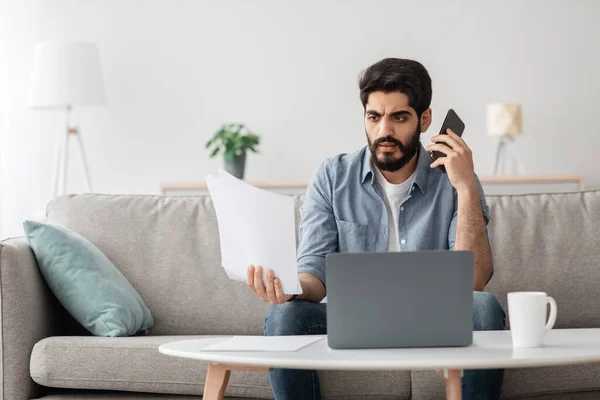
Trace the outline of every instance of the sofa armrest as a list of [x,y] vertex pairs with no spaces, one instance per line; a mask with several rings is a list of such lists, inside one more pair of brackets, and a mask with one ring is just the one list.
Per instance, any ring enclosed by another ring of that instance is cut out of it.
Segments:
[[38,268],[35,257],[25,237],[7,239],[0,243],[0,400],[26,400],[43,395],[43,388],[34,383],[30,376],[30,360],[32,349],[37,342],[43,338],[56,335],[58,331],[60,316],[64,315],[64,311],[46,284]]

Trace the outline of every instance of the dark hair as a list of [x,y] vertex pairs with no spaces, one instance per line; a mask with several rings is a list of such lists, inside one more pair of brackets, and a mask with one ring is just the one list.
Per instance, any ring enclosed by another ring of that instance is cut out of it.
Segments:
[[425,110],[429,108],[432,96],[432,86],[431,79],[427,70],[421,63],[409,59],[385,58],[369,67],[361,73],[359,80],[360,97],[363,107],[366,108],[366,104],[369,96],[372,92],[381,91],[388,93],[398,91],[408,96],[409,104],[416,112],[419,118]]

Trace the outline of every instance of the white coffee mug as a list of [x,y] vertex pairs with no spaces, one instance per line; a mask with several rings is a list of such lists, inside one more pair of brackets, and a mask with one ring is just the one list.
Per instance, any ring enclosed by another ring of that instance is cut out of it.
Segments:
[[[539,347],[543,345],[543,340],[548,331],[552,329],[555,323],[557,314],[557,306],[555,300],[544,292],[512,292],[507,295],[510,326],[512,342],[514,347]],[[547,308],[547,304],[550,304],[550,315],[546,323]]]

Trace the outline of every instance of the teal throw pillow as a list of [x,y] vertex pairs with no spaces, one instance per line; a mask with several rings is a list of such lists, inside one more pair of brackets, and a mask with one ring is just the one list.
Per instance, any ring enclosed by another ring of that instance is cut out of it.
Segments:
[[59,226],[32,221],[25,221],[23,225],[26,237],[35,255],[40,270],[52,292],[69,313],[90,332],[97,336],[130,336],[150,328],[155,324],[150,311],[139,294],[130,283],[114,265],[98,248],[85,238],[75,232]]

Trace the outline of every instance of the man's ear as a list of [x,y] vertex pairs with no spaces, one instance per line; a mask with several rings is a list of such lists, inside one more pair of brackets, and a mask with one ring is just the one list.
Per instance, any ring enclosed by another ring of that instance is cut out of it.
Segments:
[[433,109],[429,108],[422,113],[420,122],[421,124],[421,131],[422,133],[426,132],[431,124],[432,120],[432,110]]

